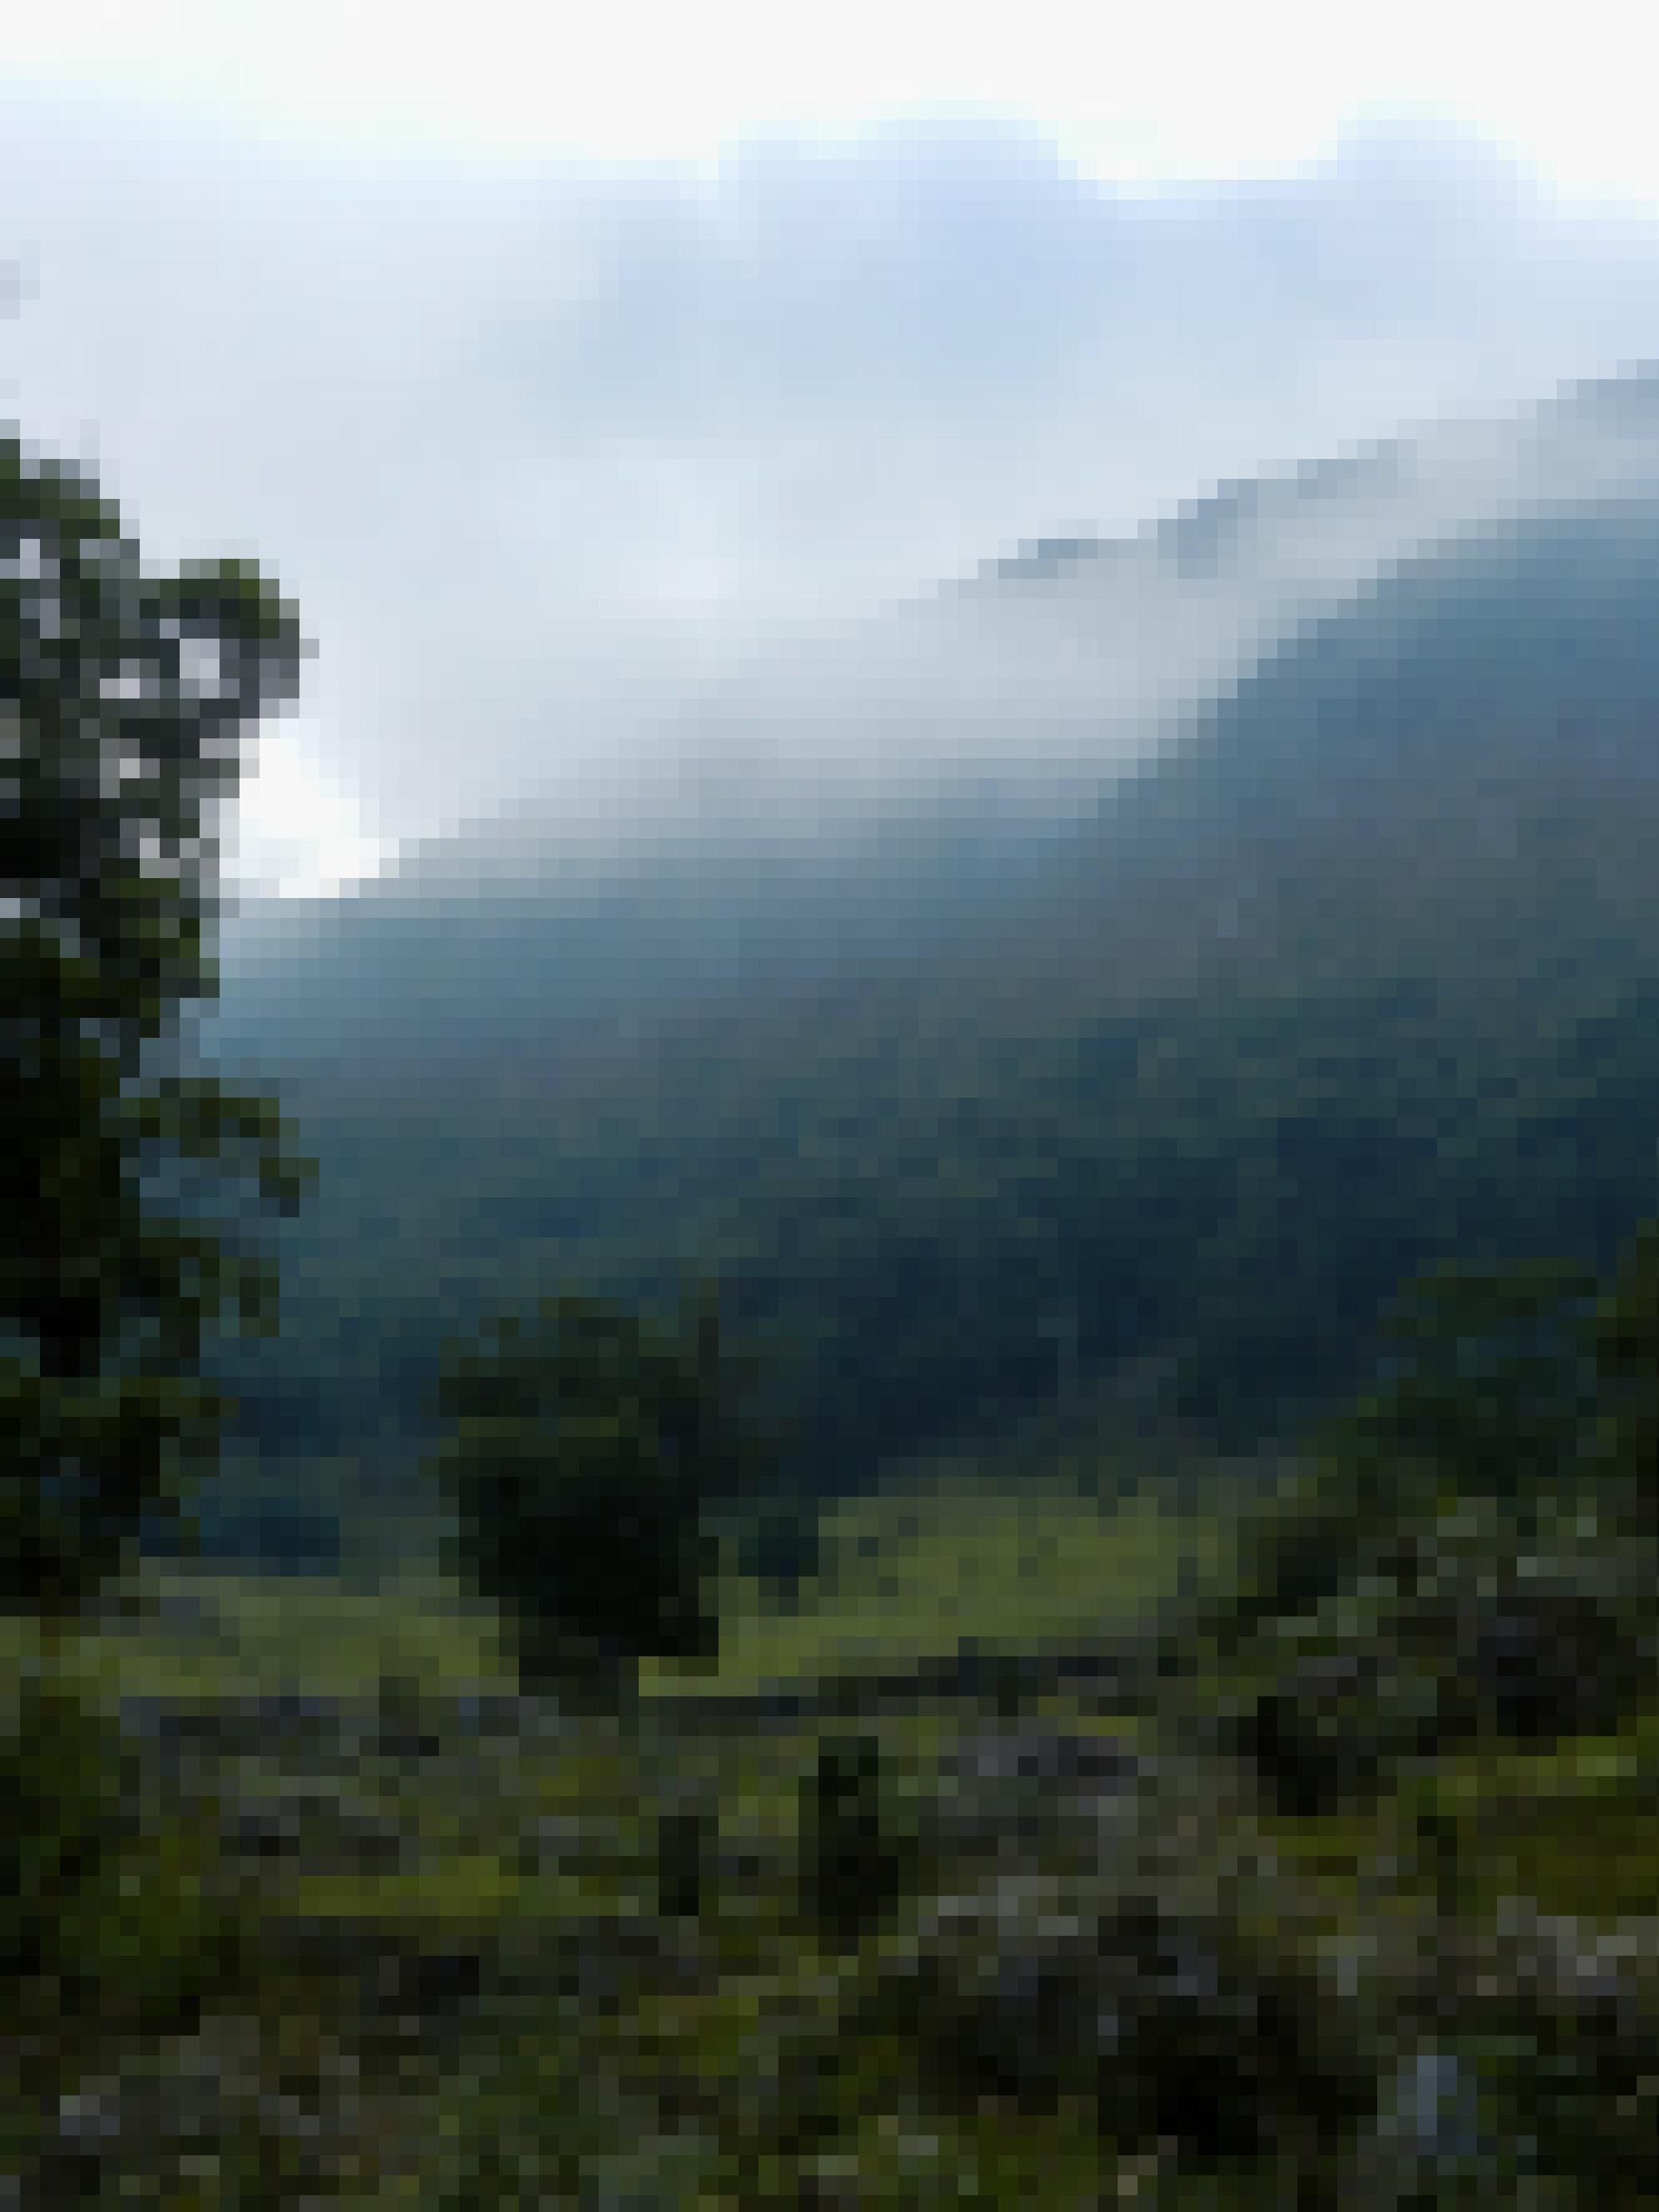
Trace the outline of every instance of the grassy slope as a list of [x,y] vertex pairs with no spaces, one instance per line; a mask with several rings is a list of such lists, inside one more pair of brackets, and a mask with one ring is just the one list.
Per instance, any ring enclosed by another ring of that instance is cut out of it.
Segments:
[[[972,1486],[943,1486],[859,1501],[836,1512],[827,1528],[822,1572],[788,1608],[734,1577],[725,1598],[721,1663],[713,1678],[647,1666],[641,1686],[670,1696],[677,1686],[738,1692],[852,1668],[891,1666],[950,1653],[967,1641],[1016,1650],[1121,1626],[1225,1562],[1225,1536],[1217,1525],[1160,1508],[1149,1496],[1105,1510],[1056,1488],[1014,1498]],[[159,1589],[198,1595],[223,1625],[218,1637],[135,1620],[83,1637],[76,1662],[103,1691],[206,1699],[280,1686],[367,1698],[386,1674],[405,1677],[437,1693],[512,1686],[512,1669],[489,1616],[434,1584],[413,1583],[376,1595],[307,1581],[156,1574]],[[1572,1740],[1548,1752],[1469,1751],[1446,1762],[1439,1785],[1488,1869],[1479,1885],[1495,1899],[1509,1887],[1551,1909],[1598,1916],[1659,1910],[1659,1859],[1650,1831],[1659,1781],[1659,1712],[1639,1716],[1610,1737]],[[1374,1820],[1285,1824],[1286,1845],[1336,1867],[1375,1850],[1393,1812],[1385,1803]]]
[[[1216,1526],[1140,1496],[1121,1506],[1097,1504],[1061,1486],[1033,1486],[1016,1496],[981,1484],[944,1481],[854,1502],[830,1516],[820,1573],[786,1605],[734,1573],[721,1595],[722,1650],[718,1673],[684,1677],[688,1688],[735,1692],[811,1679],[820,1672],[905,1663],[952,1653],[965,1643],[1019,1650],[1130,1626],[1217,1561]],[[99,1681],[130,1692],[183,1697],[289,1686],[350,1696],[371,1692],[383,1674],[409,1675],[441,1691],[509,1687],[512,1674],[491,1617],[436,1581],[416,1576],[378,1594],[309,1579],[156,1570],[149,1581],[164,1596],[199,1599],[221,1625],[220,1634],[116,1622],[81,1638],[80,1659]],[[644,1686],[672,1691],[674,1673],[647,1664]]]

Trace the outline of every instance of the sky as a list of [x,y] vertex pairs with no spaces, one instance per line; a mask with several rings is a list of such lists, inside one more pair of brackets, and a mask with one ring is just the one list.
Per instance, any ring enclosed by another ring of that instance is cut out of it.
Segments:
[[1589,0],[1572,13],[1404,4],[1368,16],[1295,3],[1135,9],[846,4],[817,18],[761,5],[547,9],[157,0],[143,9],[62,0],[9,22],[0,101],[0,258],[18,263],[22,296],[0,330],[0,410],[36,442],[93,465],[155,566],[212,551],[253,552],[295,599],[316,648],[296,709],[262,725],[227,850],[235,879],[293,892],[326,890],[470,821],[543,816],[577,836],[614,837],[653,776],[686,699],[748,659],[826,637],[1048,533],[1128,532],[1218,483],[1449,418],[1498,419],[1533,406],[1559,383],[1659,357],[1659,156],[1639,13]]

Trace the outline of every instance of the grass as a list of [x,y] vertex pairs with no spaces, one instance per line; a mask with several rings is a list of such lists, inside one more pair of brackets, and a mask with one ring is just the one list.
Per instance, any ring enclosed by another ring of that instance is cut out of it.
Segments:
[[[416,1680],[438,1693],[481,1688],[510,1689],[515,1680],[489,1616],[441,1587],[410,1583],[378,1594],[353,1590],[319,1579],[144,1567],[134,1578],[135,1614],[71,1633],[61,1648],[62,1662],[76,1679],[95,1695],[149,1697],[191,1705],[285,1688],[345,1697],[368,1695],[385,1674]],[[0,1666],[25,1664],[39,1642],[32,1624],[0,1620]],[[165,1606],[187,1601],[202,1606],[211,1626],[189,1629],[143,1610],[153,1596]]]
[[[894,1668],[953,1654],[967,1645],[1021,1650],[1126,1629],[1218,1567],[1221,1544],[1213,1525],[1175,1511],[1148,1495],[1103,1507],[1065,1486],[1031,1484],[1017,1494],[956,1479],[855,1501],[825,1517],[822,1569],[787,1607],[769,1601],[756,1584],[733,1577],[722,1601],[720,1664],[714,1677],[686,1678],[687,1686],[734,1692],[811,1679],[824,1673]],[[643,1679],[649,1686],[673,1687],[672,1670],[647,1668]]]
[[[712,1673],[644,1663],[644,1690],[740,1693],[845,1670],[878,1669],[951,1656],[967,1644],[1020,1650],[1125,1628],[1219,1565],[1223,1543],[1213,1525],[1142,1497],[1103,1507],[1064,1486],[1033,1484],[1017,1496],[959,1479],[860,1500],[827,1516],[822,1572],[786,1605],[735,1573],[722,1586],[720,1662]],[[349,1697],[369,1695],[385,1674],[414,1680],[435,1694],[513,1687],[515,1678],[492,1615],[434,1577],[410,1574],[382,1591],[356,1590],[319,1579],[148,1568],[142,1582],[164,1601],[198,1601],[217,1628],[198,1632],[155,1619],[125,1620],[77,1636],[70,1656],[81,1677],[104,1692],[201,1701],[282,1687]],[[15,1661],[29,1632],[0,1626],[0,1655]]]
[[[357,1780],[421,1838],[415,1863],[380,1874],[277,1867],[259,1879],[270,1912],[422,1948],[522,1946],[556,1965],[560,1943],[616,1941],[617,1998],[574,2024],[545,1990],[482,2030],[458,2072],[434,2051],[379,2084],[389,2131],[406,2130],[353,2203],[507,2203],[539,2160],[558,2178],[546,2202],[576,2202],[591,2166],[623,2188],[625,2154],[660,2191],[683,2154],[687,2203],[755,2202],[757,2160],[780,2154],[777,2201],[833,2203],[837,2160],[858,2173],[861,2203],[1266,2203],[1262,2179],[1170,2185],[1150,2167],[1119,2166],[1086,2114],[950,2113],[916,2107],[899,2048],[843,2037],[843,2002],[867,1964],[822,1957],[799,1923],[791,1881],[803,1778],[818,1740],[810,1723],[765,1734],[738,1724],[678,1744],[647,1702],[639,1737],[596,1719],[546,1741],[501,1747],[453,1731],[436,1756],[367,1764]],[[1121,1630],[1225,1567],[1225,1532],[1146,1497],[1102,1507],[1054,1483],[1010,1494],[958,1479],[846,1505],[825,1526],[822,1571],[790,1609],[735,1577],[725,1588],[721,1664],[713,1678],[645,1669],[646,1689],[742,1692],[850,1668],[900,1666],[975,1644],[1027,1649]],[[150,1577],[174,1614],[118,1622],[80,1639],[75,1666],[98,1687],[197,1701],[283,1686],[367,1698],[389,1674],[439,1696],[514,1680],[487,1615],[436,1583],[410,1579],[378,1595],[307,1582],[175,1572]],[[1440,1760],[1431,1787],[1462,1838],[1469,1911],[1485,1921],[1511,1895],[1595,1920],[1659,1911],[1659,1706],[1610,1734],[1540,1750],[1479,1745]],[[1398,1926],[1402,1946],[1430,1894],[1402,1797],[1317,1820],[1261,1820],[1256,1836],[1295,1877],[1297,1926],[1261,1931],[1309,1951]],[[708,1978],[684,1990],[630,1962],[655,1911],[652,1766],[657,1761],[706,1790],[725,1843],[755,1846],[755,1873],[726,1882],[693,1930]],[[784,2154],[747,2104],[781,2051],[835,2068],[837,2125],[820,2148]],[[895,1780],[924,1771],[973,1715],[929,1710],[871,1723]],[[668,2080],[716,2116],[714,2149],[632,2121]],[[538,1871],[520,1846],[549,1817],[576,1820],[580,1839]],[[1058,1725],[1154,1735],[1057,1694],[1043,1702]],[[295,2022],[310,2003],[320,2045],[332,2027],[327,1978],[284,2000]],[[430,2193],[447,2157],[456,2194]],[[815,2160],[819,2195],[793,2194]],[[497,2195],[484,2179],[490,2156],[501,2160]],[[193,1596],[204,1610],[193,1631],[182,1607]]]

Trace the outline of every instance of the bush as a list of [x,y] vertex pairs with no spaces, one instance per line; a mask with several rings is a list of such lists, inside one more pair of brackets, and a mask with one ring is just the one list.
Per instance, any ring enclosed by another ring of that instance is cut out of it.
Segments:
[[[41,2120],[86,2069],[122,2045],[185,2031],[207,2010],[246,1994],[262,1965],[257,1924],[222,1868],[212,1820],[148,1807],[132,1751],[112,1721],[89,1707],[71,1687],[38,1668],[15,1674],[0,1711],[0,1796],[7,1812],[0,1828],[0,1974],[18,2038],[15,2089]],[[11,2127],[13,2152],[32,2130],[20,2114]]]
[[1544,1745],[1569,1735],[1607,1730],[1659,1685],[1650,1591],[1658,1565],[1651,1544],[1577,1504],[1535,1510],[1529,1531],[1518,1531],[1513,1513],[1492,1501],[1448,1501],[1348,1552],[1338,1585],[1317,1607],[1269,1622],[1256,1636],[1249,1664],[1255,1681],[1228,1724],[1228,1747],[1251,1760],[1285,1813],[1313,1817],[1387,1787],[1403,1759],[1433,1755],[1485,1736]]
[[917,1849],[914,1825],[906,1822],[883,1773],[878,1741],[868,1735],[830,1737],[822,1743],[801,1792],[799,1883],[804,1911],[827,1940],[837,1948],[852,1948],[890,1912],[915,1876]]
[[1227,1917],[1147,1890],[1092,1901],[1062,1885],[1012,1878],[929,1912],[890,1963],[880,2002],[884,2016],[914,2039],[927,2080],[951,2109],[969,2114],[1000,2100],[1022,2112],[1048,2114],[1081,2096],[1094,2106],[1101,2138],[1124,2154],[1171,2142],[1187,2163],[1201,2168],[1276,2154],[1296,2142],[1309,2150],[1334,2150],[1373,2107],[1376,2079],[1328,1991],[1302,1969],[1259,1955]]

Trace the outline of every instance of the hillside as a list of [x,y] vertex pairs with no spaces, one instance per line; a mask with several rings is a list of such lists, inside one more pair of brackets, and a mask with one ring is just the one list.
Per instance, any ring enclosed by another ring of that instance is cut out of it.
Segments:
[[[231,970],[221,1038],[271,1072],[324,1164],[318,1197],[283,1237],[289,1328],[231,1361],[277,1494],[319,1487],[325,1521],[343,1467],[371,1518],[409,1509],[428,1377],[446,1335],[568,1280],[658,1297],[689,1267],[720,1266],[736,1310],[773,1352],[793,1494],[856,1492],[911,1455],[993,1442],[1070,1388],[1120,1437],[1176,1417],[1234,1451],[1272,1443],[1363,1374],[1382,1304],[1423,1261],[1553,1252],[1601,1266],[1653,1202],[1659,1099],[1659,904],[1649,859],[1659,826],[1658,497],[1651,496],[1653,380],[1565,395],[1534,423],[1463,452],[1442,441],[1204,502],[1131,547],[1054,547],[929,603],[995,635],[1009,716],[1023,652],[1034,696],[1081,720],[1079,629],[1125,636],[1155,586],[1165,611],[1266,574],[1252,634],[1278,635],[1254,664],[1159,724],[1158,741],[1046,785],[965,771],[939,800],[949,834],[898,808],[887,842],[844,831],[812,849],[704,844],[562,895],[532,869],[422,899],[416,877],[328,914],[305,956],[275,938],[266,969]],[[1356,588],[1358,514],[1388,557]]]

